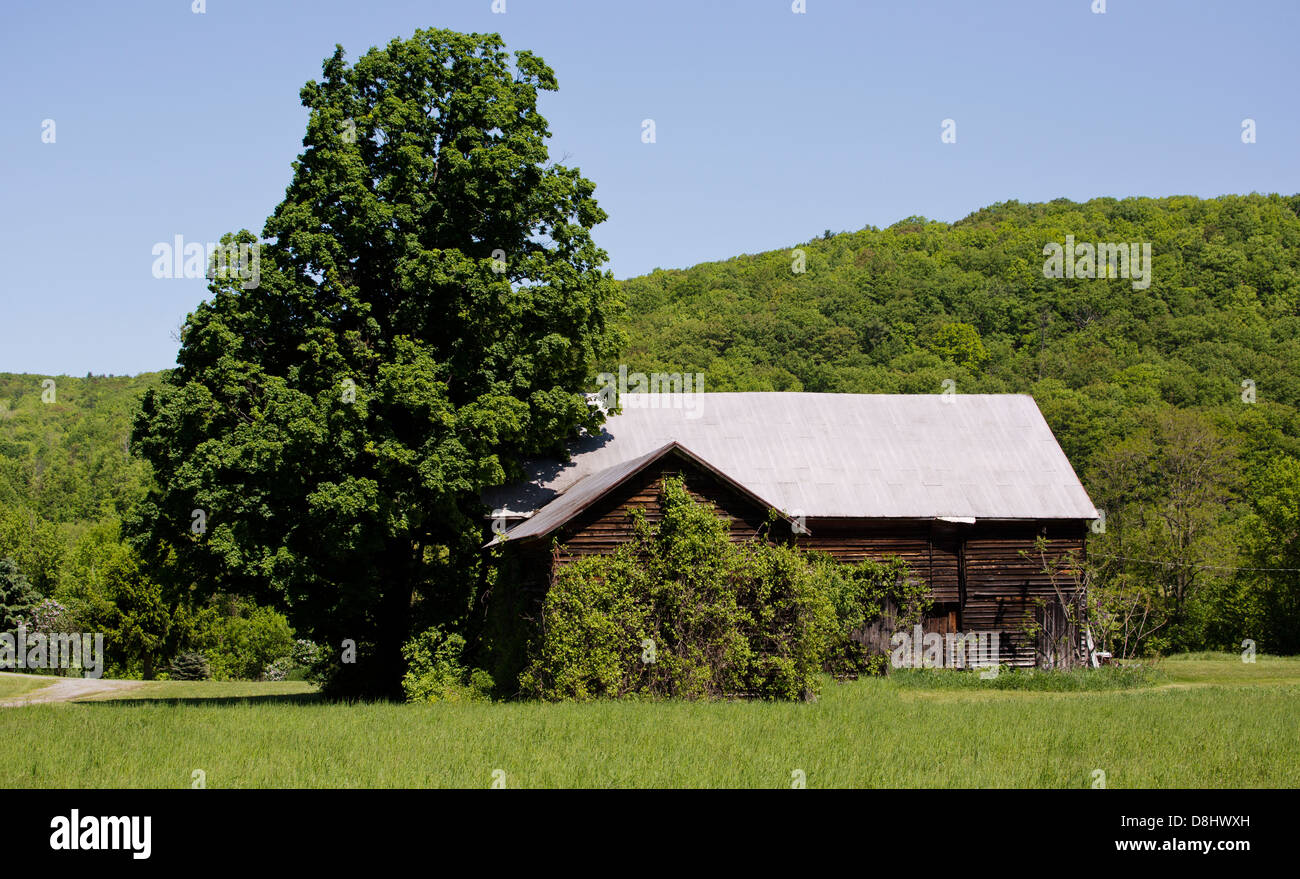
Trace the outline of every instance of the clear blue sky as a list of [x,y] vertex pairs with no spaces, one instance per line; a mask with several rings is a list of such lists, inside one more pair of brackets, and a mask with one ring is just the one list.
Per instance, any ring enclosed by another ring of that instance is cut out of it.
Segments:
[[[1104,16],[1091,13],[1092,0],[806,1],[807,14],[792,14],[790,0],[506,0],[506,14],[493,14],[491,0],[208,1],[205,15],[191,13],[191,0],[132,0],[110,3],[5,0],[0,50],[3,93],[0,117],[0,372],[130,374],[174,365],[174,330],[207,292],[203,280],[152,278],[153,244],[175,238],[205,243],[239,227],[257,231],[283,194],[306,121],[297,93],[339,42],[353,59],[367,48],[430,26],[503,34],[509,47],[535,50],[556,70],[561,88],[541,103],[553,131],[552,155],[582,168],[611,218],[595,232],[618,278],[791,245],[823,232],[887,225],[915,213],[952,222],[989,203],[1112,196],[1300,191],[1299,2],[1108,0]],[[1241,143],[1242,119],[1256,119],[1258,143]],[[641,143],[641,120],[656,121],[657,143]],[[956,120],[956,144],[939,141],[944,118]],[[41,142],[44,119],[55,120],[56,143]]]

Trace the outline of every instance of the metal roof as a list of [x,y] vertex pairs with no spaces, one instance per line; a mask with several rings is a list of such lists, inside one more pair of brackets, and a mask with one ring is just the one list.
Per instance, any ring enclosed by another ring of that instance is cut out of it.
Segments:
[[1029,395],[880,395],[755,392],[682,395],[623,394],[620,414],[609,417],[601,434],[581,438],[572,445],[572,461],[535,461],[527,482],[492,490],[483,499],[493,507],[539,511],[509,534],[536,521],[549,502],[595,474],[617,481],[642,458],[676,441],[740,486],[789,516],[874,518],[1093,519],[1099,515],[1035,403]]
[[[545,505],[532,516],[509,530],[508,535],[511,540],[540,536],[548,533],[584,510],[652,461],[676,445],[669,442],[658,449],[632,459],[616,464],[582,479],[552,502]],[[486,545],[490,546],[500,541],[500,537],[495,537]]]
[[[765,499],[754,495],[746,486],[736,482],[727,474],[676,441],[672,441],[646,454],[614,465],[582,478],[528,518],[507,531],[508,539],[515,540],[544,536],[586,510],[648,465],[669,454],[673,454],[691,461],[711,472],[762,507],[769,508],[775,506]],[[484,545],[491,546],[501,541],[499,535]]]

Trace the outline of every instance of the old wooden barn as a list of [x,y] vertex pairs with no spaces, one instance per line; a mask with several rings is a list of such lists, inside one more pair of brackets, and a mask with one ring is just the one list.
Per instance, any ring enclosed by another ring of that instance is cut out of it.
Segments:
[[[603,433],[575,442],[570,462],[537,461],[526,483],[506,487],[486,498],[496,512],[508,548],[544,589],[556,566],[577,555],[604,551],[628,536],[630,508],[639,507],[654,519],[660,482],[667,474],[682,475],[692,494],[707,500],[730,519],[733,540],[754,539],[776,509],[798,543],[849,561],[898,555],[928,584],[934,606],[924,629],[929,632],[999,632],[1000,661],[1021,666],[1043,662],[1047,655],[1039,628],[1062,625],[1057,594],[1076,589],[1076,570],[1061,560],[1082,559],[1090,523],[1098,514],[1033,399],[1026,395],[874,395],[791,393],[705,393],[686,396],[624,394],[621,413],[608,418]],[[1036,539],[1047,539],[1046,561]]]

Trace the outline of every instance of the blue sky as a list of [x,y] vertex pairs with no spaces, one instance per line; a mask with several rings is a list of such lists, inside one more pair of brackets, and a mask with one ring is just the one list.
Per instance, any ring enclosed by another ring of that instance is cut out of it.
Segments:
[[[531,48],[556,70],[561,89],[541,101],[553,133],[551,154],[583,169],[611,219],[595,231],[617,278],[792,245],[822,233],[888,224],[914,214],[952,222],[994,201],[1300,191],[1299,136],[1300,2],[1107,0],[1105,15],[1091,12],[1092,0],[855,2],[806,0],[807,13],[794,14],[789,0],[602,0],[505,0],[506,14],[493,14],[491,0],[314,2],[207,0],[205,14],[193,14],[190,0],[106,3],[7,0],[0,42],[0,205],[0,372],[130,374],[173,366],[178,325],[207,292],[203,280],[153,278],[155,242],[210,241],[235,228],[259,231],[287,185],[306,121],[297,93],[339,42],[353,59],[366,49],[428,26],[502,34],[510,49]],[[956,144],[940,143],[943,119],[956,121]],[[1240,142],[1245,118],[1257,121],[1257,143]],[[656,143],[642,143],[641,122],[655,119]],[[46,119],[55,121],[55,143],[41,142]]]

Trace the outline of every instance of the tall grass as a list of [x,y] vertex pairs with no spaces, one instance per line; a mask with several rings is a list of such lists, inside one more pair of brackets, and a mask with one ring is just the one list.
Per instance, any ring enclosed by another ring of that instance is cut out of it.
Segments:
[[1167,675],[1148,665],[1132,664],[1097,668],[1083,668],[1060,671],[1002,668],[995,673],[991,670],[917,669],[897,669],[890,674],[890,680],[897,688],[912,689],[1018,690],[1048,692],[1102,691],[1148,687],[1167,679]]
[[[209,787],[489,787],[500,769],[508,787],[787,787],[799,769],[812,787],[1089,787],[1094,769],[1105,770],[1109,787],[1300,787],[1300,661],[1260,660],[1254,677],[1196,686],[1173,684],[1122,690],[1058,692],[904,686],[885,678],[827,685],[823,697],[814,703],[664,702],[569,704],[331,704],[304,692],[243,690],[239,697],[212,685],[185,684],[181,700],[167,701],[167,684],[142,689],[130,700],[27,707],[0,711],[0,785],[7,787],[190,786],[193,770],[204,769]],[[1223,659],[1207,661],[1212,669],[1230,664]]]

